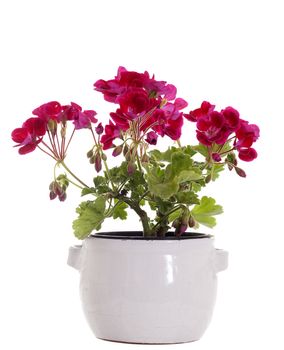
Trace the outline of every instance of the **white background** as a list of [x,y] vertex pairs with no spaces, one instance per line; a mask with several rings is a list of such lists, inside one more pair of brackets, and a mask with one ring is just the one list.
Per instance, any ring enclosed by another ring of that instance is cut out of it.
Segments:
[[[156,78],[173,83],[178,87],[178,95],[188,100],[191,109],[197,108],[204,99],[216,104],[219,109],[231,105],[238,109],[242,117],[260,125],[261,137],[256,147],[260,156],[255,162],[242,164],[248,175],[244,180],[227,172],[219,182],[208,187],[208,194],[213,195],[224,208],[225,212],[214,231],[217,246],[230,251],[230,265],[229,270],[220,274],[218,298],[212,323],[201,341],[190,344],[168,346],[168,348],[217,349],[264,348],[283,349],[283,294],[284,243],[283,216],[283,97],[284,73],[283,36],[284,28],[281,1],[218,1],[146,1],[83,1],[30,1],[3,0],[0,5],[1,61],[0,69],[1,103],[0,149],[1,169],[0,328],[0,348],[4,350],[17,349],[130,349],[134,346],[99,341],[93,336],[82,315],[78,292],[78,274],[66,265],[68,246],[77,242],[72,236],[71,221],[75,216],[74,209],[80,200],[79,193],[73,191],[65,203],[50,202],[48,198],[48,185],[52,178],[52,163],[38,152],[20,157],[10,141],[10,131],[31,116],[32,108],[51,100],[58,100],[63,103],[77,102],[87,108],[96,108],[105,123],[108,119],[107,112],[114,106],[104,104],[101,95],[92,91],[92,84],[99,78],[113,78],[118,66],[123,64],[130,70],[145,71],[156,74]],[[82,133],[73,144],[69,162],[87,182],[92,180],[93,173],[84,156],[91,143],[87,133]],[[121,228],[136,229],[136,221],[134,217],[126,223],[108,221],[104,226],[105,230]],[[182,142],[194,142],[193,125],[188,124]],[[147,346],[156,350],[161,346]]]

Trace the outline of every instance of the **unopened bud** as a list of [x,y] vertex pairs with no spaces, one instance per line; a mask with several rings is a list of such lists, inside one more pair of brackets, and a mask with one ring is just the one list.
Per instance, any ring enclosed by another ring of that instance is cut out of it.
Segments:
[[55,120],[51,119],[49,119],[47,126],[48,126],[48,130],[52,133],[54,134],[56,132],[57,128],[57,122]]
[[136,170],[136,166],[135,163],[131,162],[129,162],[127,167],[127,171],[128,175],[132,175],[135,171]]
[[58,198],[60,199],[58,200],[62,202],[66,200],[67,196],[65,192],[63,192]]
[[93,149],[92,149],[88,151],[87,154],[87,158],[91,158],[92,157],[94,153],[93,154]]
[[212,159],[216,162],[220,162],[222,159],[219,153],[212,153]]
[[99,135],[101,135],[103,133],[104,129],[101,123],[99,123],[95,129],[96,133]]
[[172,227],[177,228],[180,226],[180,220],[179,219],[175,219],[172,224]]
[[49,194],[50,200],[54,200],[57,196],[58,195],[54,192],[52,191],[51,190]]
[[121,154],[123,150],[123,146],[122,145],[118,145],[120,146],[115,147],[112,153],[113,156],[115,157]]
[[91,164],[94,164],[95,163],[95,159],[96,157],[94,154],[89,160],[90,165]]
[[141,162],[144,163],[148,163],[149,162],[149,158],[146,153],[144,153],[141,159]]
[[102,160],[106,161],[107,159],[107,157],[105,153],[101,153],[101,156]]
[[208,175],[207,175],[205,179],[205,183],[209,183],[212,179],[212,175],[210,174]]
[[195,227],[196,224],[194,218],[191,216],[190,215],[188,222],[188,226],[191,228]]
[[95,159],[95,170],[98,172],[100,172],[102,168],[102,163],[101,158],[99,154],[96,154]]
[[181,224],[177,229],[176,227],[175,234],[176,236],[180,236],[185,232],[186,232],[188,225],[186,224]]
[[131,152],[129,149],[125,155],[125,157],[126,161],[130,161],[131,159]]
[[127,152],[128,154],[129,149],[128,145],[125,143],[123,149],[123,155],[126,156]]
[[238,167],[235,167],[235,170],[237,174],[241,177],[246,177],[246,174],[244,170]]

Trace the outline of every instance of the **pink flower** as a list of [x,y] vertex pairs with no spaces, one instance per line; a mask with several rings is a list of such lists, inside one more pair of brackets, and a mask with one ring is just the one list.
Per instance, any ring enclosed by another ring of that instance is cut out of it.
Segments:
[[257,158],[257,153],[255,149],[253,148],[240,148],[239,151],[238,155],[241,160],[246,161],[251,161]]
[[35,150],[38,144],[42,141],[42,137],[46,134],[46,123],[43,119],[37,118],[30,118],[25,121],[21,128],[14,129],[11,135],[13,141],[17,143],[16,147],[20,147],[19,152],[21,155],[29,153]]
[[236,141],[236,146],[237,148],[244,147],[248,148],[259,138],[260,132],[259,128],[258,126],[254,124],[250,124],[246,121],[241,119],[241,123],[239,128],[236,132],[237,142]]
[[227,107],[220,112],[214,110],[215,106],[205,101],[201,105],[201,107],[191,112],[187,115],[184,116],[191,121],[196,122],[197,130],[197,138],[199,142],[207,146],[210,146],[214,143],[222,145],[227,141],[229,137],[233,132],[237,130],[240,124],[239,112],[231,107]]
[[148,72],[140,73],[132,71],[127,71],[123,66],[118,68],[117,76],[113,79],[107,81],[102,79],[101,79],[94,83],[95,90],[103,93],[105,100],[115,103],[119,103],[118,97],[122,96],[128,91],[132,89],[137,88],[144,89],[147,94],[148,98],[156,98],[162,96],[169,101],[175,99],[176,93],[176,88],[173,84],[168,84],[164,81],[159,81],[155,80],[154,76],[151,78]]
[[105,150],[114,147],[113,141],[117,138],[120,137],[121,133],[120,128],[116,125],[110,120],[108,125],[105,126],[105,133],[102,135],[101,140],[102,144],[103,142],[103,149]]
[[120,105],[120,108],[123,113],[128,113],[135,118],[137,115],[148,110],[151,104],[147,93],[144,89],[140,88],[131,88],[133,89],[129,90],[124,94],[120,96],[119,96],[117,100]]
[[63,108],[64,112],[61,117],[66,119],[69,120],[73,120],[74,127],[78,130],[84,128],[90,128],[91,124],[92,123],[96,123],[98,120],[95,118],[96,112],[92,110],[88,110],[82,111],[82,107],[77,104],[71,101],[71,105],[64,106]]
[[51,119],[56,120],[58,121],[58,117],[62,110],[62,107],[59,102],[55,101],[51,101],[51,102],[46,103],[36,108],[32,113],[47,122]]
[[151,131],[147,133],[146,136],[145,141],[152,145],[156,145],[157,144],[157,140],[158,136],[154,131]]
[[192,111],[188,114],[184,114],[184,117],[190,121],[195,122],[201,117],[206,117],[208,114],[209,113],[213,111],[215,107],[215,105],[211,105],[209,102],[205,101],[203,103],[202,101],[201,107]]

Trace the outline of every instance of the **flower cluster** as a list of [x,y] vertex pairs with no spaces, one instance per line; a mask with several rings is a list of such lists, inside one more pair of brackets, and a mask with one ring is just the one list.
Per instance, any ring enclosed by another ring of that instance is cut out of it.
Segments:
[[[72,121],[74,125],[74,129],[76,130],[90,127],[91,123],[96,123],[97,119],[95,118],[96,112],[92,110],[87,110],[83,111],[81,107],[77,104],[72,102],[70,105],[62,105],[58,102],[52,101],[38,107],[32,112],[36,117],[28,118],[23,124],[21,128],[16,128],[11,135],[14,142],[16,142],[20,154],[26,154],[35,150],[39,145],[41,143],[49,150],[54,159],[64,159],[66,153],[66,149],[64,149],[65,143],[66,126],[68,121]],[[43,139],[43,137],[47,132],[52,145],[48,146]],[[61,145],[59,145],[57,132],[58,130],[58,124],[61,128],[60,134],[62,141]]]
[[[257,125],[251,124],[240,118],[239,112],[235,109],[231,107],[227,107],[219,112],[215,110],[215,106],[206,101],[201,104],[201,107],[192,111],[188,114],[183,115],[192,122],[196,122],[197,129],[196,133],[198,141],[202,144],[210,147],[215,144],[221,145],[220,152],[222,149],[222,145],[231,140],[234,140],[233,147],[230,151],[237,150],[239,158],[244,161],[253,161],[257,156],[257,152],[251,146],[259,138],[259,129]],[[221,161],[221,157],[222,153],[216,152],[212,154],[213,160],[217,161]]]
[[[147,72],[138,73],[119,66],[117,76],[110,80],[99,80],[94,84],[95,90],[103,94],[105,100],[118,106],[110,114],[110,121],[98,122],[95,110],[84,110],[77,104],[62,105],[55,101],[48,102],[35,109],[32,117],[26,120],[21,127],[12,131],[12,138],[22,155],[39,149],[54,160],[53,179],[49,186],[49,199],[54,200],[65,201],[70,183],[81,190],[82,195],[91,195],[91,200],[83,201],[77,209],[78,217],[73,223],[75,236],[80,239],[85,239],[94,229],[99,231],[104,220],[111,217],[124,220],[127,216],[127,208],[131,209],[140,217],[144,236],[164,237],[170,229],[174,228],[176,237],[182,235],[189,227],[196,229],[200,225],[214,227],[216,223],[215,216],[222,213],[222,207],[216,203],[214,198],[200,195],[200,190],[219,177],[220,172],[226,169],[233,170],[241,177],[246,177],[245,171],[238,167],[237,155],[241,161],[251,161],[258,157],[253,145],[259,139],[259,127],[241,118],[239,112],[232,107],[227,107],[218,112],[210,102],[203,102],[200,107],[187,113],[182,112],[188,105],[184,99],[176,98],[177,90],[175,86],[164,81],[158,81]],[[85,128],[91,137],[91,144],[87,156],[95,171],[103,174],[95,176],[91,185],[87,184],[66,165],[66,157],[68,148],[75,132]],[[199,144],[183,146],[180,140],[184,119],[196,123],[196,137]],[[166,136],[176,143],[164,152],[153,149],[159,138]],[[122,161],[120,165],[110,168],[108,162],[107,149],[112,149],[112,157],[122,156]],[[150,209],[156,212],[151,217],[142,207],[146,202]],[[64,168],[64,173],[57,175],[57,168]]]
[[156,81],[153,75],[151,78],[148,72],[140,73],[128,71],[123,67],[119,67],[117,75],[113,80],[99,80],[94,84],[95,90],[103,93],[105,100],[120,105],[115,112],[110,113],[111,119],[105,129],[105,133],[101,139],[104,149],[108,149],[114,146],[113,141],[117,138],[123,138],[123,134],[131,138],[136,142],[143,140],[150,144],[155,145],[157,142],[158,135],[162,136],[166,135],[175,140],[180,139],[183,122],[183,113],[180,111],[187,106],[187,102],[180,98],[176,98],[176,87],[163,81]]

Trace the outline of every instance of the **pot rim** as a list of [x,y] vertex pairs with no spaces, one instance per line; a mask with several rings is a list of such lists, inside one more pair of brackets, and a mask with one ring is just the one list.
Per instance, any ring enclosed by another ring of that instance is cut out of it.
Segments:
[[115,231],[111,232],[103,232],[92,234],[88,237],[91,238],[114,239],[129,240],[148,240],[155,241],[153,240],[164,241],[172,241],[192,239],[198,239],[211,238],[214,236],[213,235],[195,232],[186,232],[182,234],[182,235],[178,237],[173,234],[175,233],[171,231],[167,233],[165,237],[143,237],[143,232],[141,231]]

